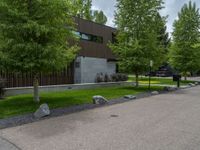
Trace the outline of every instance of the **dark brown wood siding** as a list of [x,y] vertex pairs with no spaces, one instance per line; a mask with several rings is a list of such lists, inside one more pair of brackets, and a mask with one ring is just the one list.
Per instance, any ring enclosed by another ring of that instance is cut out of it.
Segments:
[[[74,78],[74,67],[73,62],[70,66],[63,70],[58,72],[59,71],[53,71],[53,72],[49,74],[41,73],[39,76],[39,85],[43,86],[46,85],[51,85],[68,84],[73,84]],[[0,75],[3,80],[5,80],[5,86],[8,87],[23,87],[32,86],[33,84],[33,74],[31,73],[17,73],[1,72]]]
[[97,43],[90,41],[80,40],[79,44],[80,44],[81,49],[79,53],[80,56],[92,57],[101,58],[111,59],[115,59],[115,57],[112,52],[108,45],[109,42],[112,42],[112,34],[116,32],[116,28],[115,30],[114,28],[99,24],[93,22],[78,18],[75,18],[75,21],[77,25],[77,31],[84,33],[90,34],[103,37],[103,43]]

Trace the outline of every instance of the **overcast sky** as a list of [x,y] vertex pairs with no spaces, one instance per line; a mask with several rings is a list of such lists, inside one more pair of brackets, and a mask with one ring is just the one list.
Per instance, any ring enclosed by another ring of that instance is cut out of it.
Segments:
[[[177,13],[179,12],[181,8],[184,4],[189,2],[189,0],[164,0],[165,2],[164,8],[161,12],[162,15],[164,16],[169,15],[167,24],[168,32],[172,32],[172,25],[174,21],[177,17]],[[116,2],[116,0],[93,0],[93,9],[103,10],[104,12],[108,18],[108,20],[107,25],[112,26],[114,26],[113,19],[114,21],[114,14]],[[200,0],[193,0],[191,1],[196,2],[198,8],[200,8]]]

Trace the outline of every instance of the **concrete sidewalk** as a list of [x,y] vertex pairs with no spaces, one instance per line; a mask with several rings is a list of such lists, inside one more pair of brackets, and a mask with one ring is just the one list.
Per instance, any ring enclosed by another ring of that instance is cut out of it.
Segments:
[[[14,145],[23,150],[200,150],[200,101],[199,97],[200,86],[192,88],[178,91],[173,93],[154,96],[130,102],[94,109],[50,119],[17,127],[0,130],[0,137],[2,137]],[[0,143],[0,150],[8,150],[3,147],[2,149],[2,143]]]

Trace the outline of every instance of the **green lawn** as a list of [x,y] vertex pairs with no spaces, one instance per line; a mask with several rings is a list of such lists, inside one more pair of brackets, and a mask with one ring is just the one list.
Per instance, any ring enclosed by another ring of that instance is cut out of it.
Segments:
[[[32,95],[24,95],[8,97],[4,100],[0,100],[0,119],[9,117],[28,113],[33,112],[39,107],[39,105],[43,103],[48,103],[50,109],[67,107],[77,105],[89,103],[92,103],[92,96],[97,95],[101,95],[107,98],[107,99],[111,99],[121,97],[128,94],[136,94],[147,91],[147,87],[141,86],[143,87],[137,87],[139,88],[128,86],[118,86],[116,87],[99,88],[93,89],[77,90],[73,90],[61,92],[53,93],[42,93],[41,96],[41,100],[40,104],[34,103],[32,99]],[[160,90],[163,88],[159,87],[152,87],[152,90]]]
[[[160,84],[173,85],[177,85],[177,82],[174,82],[171,76],[171,79],[159,77],[151,77],[151,84]],[[149,82],[149,78],[147,77],[139,77],[139,83],[144,84],[148,84]],[[181,80],[181,85],[187,85],[189,83],[193,83],[196,81],[189,81],[189,80],[187,81]],[[135,77],[133,76],[129,76],[128,82],[129,81],[133,81],[133,82],[135,81]]]

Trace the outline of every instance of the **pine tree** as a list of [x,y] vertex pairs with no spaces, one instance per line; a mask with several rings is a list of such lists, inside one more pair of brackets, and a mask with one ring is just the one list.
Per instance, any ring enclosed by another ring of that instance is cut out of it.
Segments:
[[80,18],[92,21],[93,20],[92,9],[91,10],[92,4],[92,0],[74,0],[75,5],[79,6],[76,8],[78,8],[76,16],[80,17]]
[[101,11],[96,10],[92,10],[92,0],[73,0],[73,4],[76,6],[77,6],[75,10],[76,10],[76,16],[81,18],[84,19],[91,21],[93,21],[100,24],[106,24],[107,20],[107,18],[103,12],[104,11],[99,10]]
[[93,21],[97,23],[105,25],[107,21],[107,18],[103,12],[104,11],[100,11],[96,10],[93,12]]

